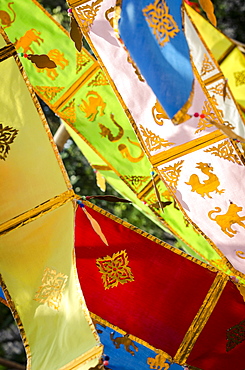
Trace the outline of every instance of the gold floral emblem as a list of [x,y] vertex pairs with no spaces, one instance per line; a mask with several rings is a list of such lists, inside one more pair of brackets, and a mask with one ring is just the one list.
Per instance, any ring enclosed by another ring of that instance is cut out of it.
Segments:
[[134,277],[128,264],[129,263],[127,254],[125,250],[115,253],[111,257],[107,256],[103,258],[99,258],[95,261],[99,271],[102,275],[102,279],[105,289],[107,289],[118,286],[118,283],[123,284],[134,281]]
[[39,95],[41,95],[43,99],[50,101],[54,99],[58,93],[64,89],[64,87],[60,87],[44,86],[36,86],[35,88],[37,91]]
[[0,159],[6,160],[4,159],[6,159],[10,149],[10,144],[12,144],[17,135],[18,132],[19,131],[9,126],[5,126],[5,128],[1,123],[0,125]]
[[203,151],[206,152],[210,152],[212,155],[217,156],[225,160],[227,160],[237,164],[240,165],[242,164],[231,143],[227,140],[228,141],[221,142],[217,147],[215,146],[209,148]]
[[[213,110],[213,106],[216,106],[217,108],[218,104],[217,101],[214,96],[211,97],[212,105],[209,101],[205,101],[204,104],[202,111],[202,113],[204,116],[204,118],[200,118],[198,124],[197,128],[199,128],[195,131],[195,135],[196,134],[208,128],[210,128],[214,126],[210,121],[215,121],[219,124],[219,120],[217,116],[214,112]],[[223,117],[223,111],[219,109],[217,109],[218,113]]]
[[176,36],[179,31],[177,24],[171,14],[169,14],[169,8],[164,0],[155,0],[154,3],[147,6],[142,10],[147,22],[153,33],[159,45],[162,47],[172,38]]
[[169,141],[162,138],[158,135],[156,135],[150,130],[146,128],[144,128],[141,124],[140,127],[143,137],[145,137],[145,143],[147,147],[148,150],[151,151],[157,150],[159,149],[168,147],[174,145],[174,143],[170,142]]
[[150,369],[154,369],[165,370],[169,369],[170,365],[167,361],[167,358],[162,354],[157,354],[155,357],[155,358],[148,357],[147,359],[147,363],[150,367]]
[[149,183],[150,177],[151,176],[135,176],[137,175],[130,176],[124,175],[126,176],[120,176],[122,180],[129,184],[137,191],[143,186],[145,186],[148,181]]
[[177,186],[179,178],[182,168],[182,166],[184,162],[184,160],[181,160],[174,164],[160,170],[161,173],[164,177],[167,182],[168,182],[169,186],[173,187],[175,190],[177,187]]
[[[213,86],[210,88],[208,88],[208,90],[211,94],[212,93],[219,95],[223,97],[224,96],[224,92],[225,84],[224,82],[221,82],[216,85],[217,86]],[[231,99],[230,93],[226,92],[226,97],[229,99]]]
[[103,0],[98,0],[91,2],[91,4],[90,5],[85,3],[86,4],[81,4],[81,6],[77,7],[76,10],[79,18],[81,22],[80,24],[84,32],[89,32],[89,28],[91,27],[99,9],[101,5],[102,1]]
[[231,350],[241,343],[245,340],[245,320],[243,320],[243,321],[227,330],[227,334],[226,339],[227,339],[226,350],[227,352]]
[[240,72],[234,72],[235,81],[236,85],[237,86],[245,84],[245,70],[244,70]]
[[57,273],[56,270],[53,270],[49,268],[46,268],[42,279],[42,284],[39,288],[35,296],[34,300],[35,300],[43,304],[47,303],[48,306],[53,308],[57,310],[59,309],[61,300],[63,295],[63,293],[68,277],[67,275],[61,273]]
[[206,54],[204,54],[204,58],[203,60],[201,72],[201,76],[203,76],[208,73],[216,69],[215,68],[215,67],[211,61],[210,59],[209,61],[209,56]]
[[60,116],[66,120],[71,124],[75,123],[76,119],[75,101],[75,99],[73,99],[68,105],[59,112]]
[[92,62],[91,58],[85,53],[83,52],[81,52],[76,54],[76,74],[80,72],[83,68],[84,67],[91,62]]
[[91,86],[100,86],[109,85],[109,83],[106,77],[102,71],[99,71],[95,76],[95,78],[89,82],[88,86],[90,87]]

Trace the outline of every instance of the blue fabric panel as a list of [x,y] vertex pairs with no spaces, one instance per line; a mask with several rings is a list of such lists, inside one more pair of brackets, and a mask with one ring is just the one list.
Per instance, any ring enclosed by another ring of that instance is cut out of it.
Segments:
[[[137,65],[146,81],[153,91],[170,118],[172,118],[182,107],[188,99],[192,90],[193,78],[193,73],[190,61],[188,45],[184,34],[182,28],[181,8],[182,0],[136,0],[122,0],[121,17],[119,23],[119,32],[121,37],[131,56]],[[156,12],[156,16],[153,20],[157,30],[164,35],[168,33],[166,25],[169,19],[173,19],[177,25],[178,32],[173,37],[169,37],[169,41],[162,46],[158,42],[152,27],[150,27],[142,11],[150,4],[160,6],[164,3],[168,6],[167,16],[163,18],[161,12]]]

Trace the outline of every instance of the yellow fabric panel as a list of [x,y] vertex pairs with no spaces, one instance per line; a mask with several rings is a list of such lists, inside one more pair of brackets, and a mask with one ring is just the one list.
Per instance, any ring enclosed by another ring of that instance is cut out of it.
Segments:
[[229,85],[237,101],[245,108],[245,58],[243,54],[236,48],[226,58],[221,65],[221,69],[224,74],[228,80]]
[[[74,262],[73,248],[74,240],[74,210],[72,202],[70,202],[32,222],[1,237],[0,250],[0,269],[3,280],[6,285],[17,312],[13,314],[20,320],[25,332],[22,336],[24,340],[32,370],[52,370],[59,369],[88,351],[100,350],[98,338],[91,323],[90,319],[77,278]],[[83,364],[78,369],[87,369],[91,366]]]
[[[68,186],[56,157],[54,150],[51,145],[46,131],[41,118],[34,104],[27,86],[13,57],[4,60],[0,64],[0,74],[1,78],[0,93],[0,99],[1,103],[0,108],[0,137],[1,141],[0,162],[1,185],[0,206],[0,224],[34,207],[67,190]],[[13,138],[12,142],[7,136],[10,132]],[[5,45],[0,35],[1,45]],[[5,147],[5,153],[1,152]]]
[[212,52],[213,56],[218,60],[230,46],[234,45],[233,44],[226,36],[219,31],[210,23],[206,20],[198,13],[192,8],[186,4],[185,5],[187,12],[190,16],[194,24],[197,28],[202,38]]

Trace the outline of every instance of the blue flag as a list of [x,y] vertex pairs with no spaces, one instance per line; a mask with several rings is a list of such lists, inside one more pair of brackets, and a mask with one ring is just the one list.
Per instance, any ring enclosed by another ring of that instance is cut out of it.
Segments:
[[182,27],[181,6],[182,0],[123,0],[121,8],[121,17],[119,21],[119,30],[120,36],[134,61],[137,65],[146,81],[153,91],[164,109],[170,118],[174,118],[178,121],[176,114],[181,110],[185,114],[188,107],[193,85],[193,73],[190,61],[189,49]]

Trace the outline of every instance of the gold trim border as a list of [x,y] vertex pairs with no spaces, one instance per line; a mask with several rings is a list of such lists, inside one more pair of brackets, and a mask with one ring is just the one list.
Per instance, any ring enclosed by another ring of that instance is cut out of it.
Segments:
[[2,276],[0,273],[0,284],[4,292],[6,299],[8,303],[8,307],[9,307],[18,327],[24,347],[26,352],[27,362],[27,366],[26,370],[31,370],[31,353],[30,348],[24,328],[24,327],[17,311],[14,303],[2,278]]
[[191,324],[174,358],[174,362],[180,365],[184,365],[194,346],[201,332],[206,324],[214,309],[225,287],[229,277],[224,274],[219,272],[213,282],[199,310]]
[[76,199],[81,201],[84,205],[109,218],[114,221],[135,232],[163,247],[167,249],[172,251],[172,252],[189,260],[209,270],[210,271],[217,273],[218,269],[203,262],[168,244],[150,234],[123,220],[103,209],[88,201],[84,200],[80,197],[76,195]]
[[29,223],[30,222],[35,220],[51,211],[56,209],[61,206],[75,198],[75,194],[72,189],[56,196],[45,202],[11,219],[5,222],[0,225],[0,236],[4,235]]
[[[163,355],[171,362],[173,361],[171,356],[162,350],[158,349],[157,349],[148,343],[141,339],[137,337],[130,334],[129,333],[129,338],[134,341],[141,345],[145,346],[145,347],[154,351],[155,352]],[[90,313],[90,314],[93,320],[96,320],[96,323],[104,325],[114,330],[123,335],[128,334],[127,332],[103,319],[99,316],[91,312]]]
[[153,166],[159,166],[165,163],[173,160],[183,156],[190,153],[194,152],[212,144],[222,140],[227,139],[227,136],[222,133],[221,131],[217,130],[215,130],[215,131],[211,133],[183,144],[170,149],[164,152],[159,153],[152,156],[149,159]]
[[97,346],[84,353],[84,354],[73,360],[58,370],[79,370],[81,365],[84,365],[90,361],[97,358],[99,362],[99,359],[102,355],[104,346],[101,344]]

